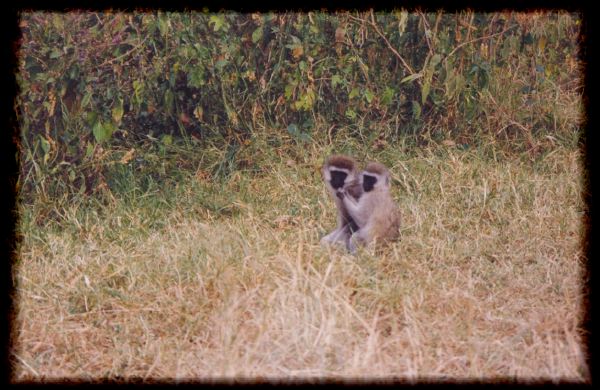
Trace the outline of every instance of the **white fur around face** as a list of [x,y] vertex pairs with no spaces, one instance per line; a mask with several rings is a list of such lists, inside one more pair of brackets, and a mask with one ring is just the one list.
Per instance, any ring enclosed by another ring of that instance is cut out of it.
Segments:
[[350,174],[350,170],[349,170],[345,168],[334,167],[330,167],[329,170],[331,171],[335,171],[344,172],[348,174],[349,172]]

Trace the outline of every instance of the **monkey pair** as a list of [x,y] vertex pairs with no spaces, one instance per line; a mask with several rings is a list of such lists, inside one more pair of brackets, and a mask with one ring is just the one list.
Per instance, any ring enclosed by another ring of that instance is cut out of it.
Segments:
[[334,155],[327,158],[322,168],[322,175],[329,192],[337,206],[337,225],[336,229],[321,239],[321,244],[330,244],[343,243],[351,253],[356,253],[358,246],[389,242],[398,238],[400,225],[400,211],[390,195],[391,178],[388,169],[382,164],[375,162],[368,163],[364,170],[360,171],[357,163],[353,158],[343,155]]

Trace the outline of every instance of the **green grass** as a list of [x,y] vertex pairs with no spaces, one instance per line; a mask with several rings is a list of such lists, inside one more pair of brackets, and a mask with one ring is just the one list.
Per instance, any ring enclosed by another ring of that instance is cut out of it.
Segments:
[[[20,208],[22,240],[15,269],[17,286],[16,338],[13,351],[14,381],[69,378],[325,378],[486,379],[511,378],[522,380],[590,380],[583,353],[580,324],[582,312],[580,277],[585,259],[581,247],[583,203],[581,155],[573,145],[558,145],[536,154],[510,154],[493,145],[467,148],[448,146],[408,147],[400,141],[375,152],[358,144],[321,145],[317,142],[298,147],[268,148],[268,139],[258,137],[238,152],[246,167],[220,172],[226,152],[218,148],[194,149],[174,145],[167,154],[140,167],[134,162],[118,166],[107,180],[112,191],[73,200],[33,197]],[[319,245],[319,238],[335,227],[335,213],[320,178],[319,167],[326,154],[340,150],[388,164],[394,178],[393,193],[403,215],[402,239],[380,254],[364,250],[355,256]]]

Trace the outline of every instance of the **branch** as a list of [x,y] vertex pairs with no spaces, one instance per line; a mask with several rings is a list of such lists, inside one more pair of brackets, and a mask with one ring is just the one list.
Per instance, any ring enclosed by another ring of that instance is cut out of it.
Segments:
[[480,40],[492,38],[492,37],[503,34],[509,30],[514,28],[518,26],[514,25],[513,25],[497,33],[477,38],[464,42],[455,47],[444,59],[444,61],[446,61],[448,57],[449,57],[455,53],[458,49],[468,44],[470,44]]
[[406,62],[398,52],[391,44],[384,34],[379,30],[375,22],[374,14],[372,8],[370,12],[371,14],[371,21],[368,21],[370,25],[374,28],[375,32],[382,38],[388,47],[396,56],[402,63],[403,65],[408,71],[411,75],[415,73],[414,71]]
[[140,48],[143,43],[145,42],[148,37],[148,35],[146,35],[142,41],[131,49],[125,53],[117,57],[110,59],[108,59],[98,66],[98,67],[102,67],[105,65],[109,64],[129,55],[136,50]]
[[[391,44],[386,37],[378,28],[374,20],[373,10],[371,8],[371,16],[372,20],[367,22],[372,26],[375,31],[384,41],[388,47],[401,62],[406,69],[411,75],[415,73],[414,71],[406,62],[398,52]],[[362,22],[366,21],[349,14],[348,16],[352,19]]]
[[419,10],[417,11],[421,18],[423,22],[424,26],[426,42],[428,46],[429,50],[431,56],[435,55],[434,54],[430,37],[425,33],[429,30],[431,33],[431,29],[427,20],[426,19],[425,15]]

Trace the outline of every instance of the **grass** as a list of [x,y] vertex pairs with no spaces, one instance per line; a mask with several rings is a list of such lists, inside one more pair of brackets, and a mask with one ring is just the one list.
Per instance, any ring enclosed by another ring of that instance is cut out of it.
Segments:
[[219,180],[206,171],[187,164],[170,183],[146,183],[142,189],[134,175],[121,175],[122,190],[102,204],[93,199],[77,202],[35,200],[21,209],[21,244],[15,271],[18,286],[13,358],[13,380],[94,379],[170,379],[297,378],[318,380],[323,378],[433,380],[494,379],[590,381],[579,324],[582,318],[581,277],[585,260],[581,246],[583,209],[580,153],[576,148],[560,145],[534,158],[444,146],[410,149],[394,144],[375,154],[347,145],[361,160],[367,157],[387,163],[394,177],[393,192],[403,214],[402,239],[380,254],[362,250],[357,256],[319,246],[319,238],[334,227],[335,215],[319,176],[319,163],[333,148],[315,144],[294,153],[280,149],[257,149],[246,156],[271,162],[252,173],[234,170],[226,180]]

